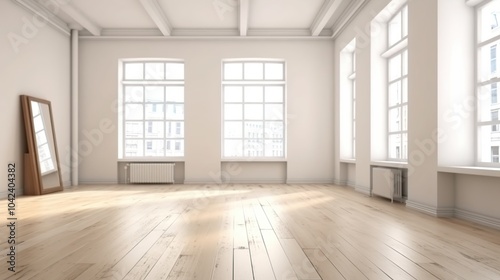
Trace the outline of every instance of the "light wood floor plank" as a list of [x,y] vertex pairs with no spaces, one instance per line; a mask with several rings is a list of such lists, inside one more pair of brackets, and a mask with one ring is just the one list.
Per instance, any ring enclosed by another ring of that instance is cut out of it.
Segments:
[[[291,279],[452,279],[500,280],[500,231],[457,219],[436,218],[407,209],[403,203],[391,203],[386,199],[366,196],[348,188],[332,185],[214,184],[210,185],[151,185],[79,186],[48,195],[17,198],[16,273],[7,272],[7,238],[0,237],[0,279],[48,279],[52,280],[67,279],[128,279],[195,279],[232,280],[239,277],[258,280]],[[6,221],[6,211],[0,211],[0,219]]]

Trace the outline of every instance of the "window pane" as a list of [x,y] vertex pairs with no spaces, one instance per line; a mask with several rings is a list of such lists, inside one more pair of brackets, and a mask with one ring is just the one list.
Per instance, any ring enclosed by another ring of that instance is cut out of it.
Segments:
[[184,87],[182,86],[167,86],[165,87],[166,95],[166,102],[178,102],[180,103],[184,102]]
[[409,75],[408,74],[408,52],[409,51],[405,50],[402,55],[402,66],[403,76]]
[[402,124],[403,128],[402,129],[403,131],[407,131],[408,130],[407,123],[408,110],[408,106],[407,105],[403,105],[405,106],[402,106],[402,112],[403,110],[402,119]]
[[499,163],[499,146],[492,146],[491,149],[491,159],[493,163]]
[[490,96],[491,101],[490,101],[492,105],[498,103],[498,84],[496,83],[492,83],[490,87]]
[[164,138],[164,122],[162,121],[148,121],[145,123],[146,127],[146,138]]
[[166,156],[183,156],[185,148],[184,147],[184,140],[179,140],[181,139],[177,140],[167,140],[166,143],[166,149],[165,147]]
[[479,89],[477,101],[478,107],[478,121],[483,122],[487,121],[491,121],[492,111],[496,110],[500,107],[496,103],[497,95],[496,82],[495,84],[487,85],[483,86]]
[[281,86],[266,86],[265,89],[265,102],[280,102],[280,103],[284,101],[284,96],[283,87]]
[[394,58],[389,59],[389,81],[392,81],[401,77],[401,55],[399,54],[393,57]]
[[141,104],[126,104],[125,107],[125,120],[142,120],[144,116],[143,115],[143,105]]
[[143,156],[143,151],[144,149],[143,144],[143,140],[126,140],[125,143],[125,156],[130,157],[138,157]]
[[171,120],[183,120],[184,118],[184,104],[167,104],[166,115],[166,119]]
[[401,82],[399,81],[397,82],[395,82],[389,85],[389,104],[388,102],[389,107],[395,106],[396,105],[401,104],[401,91],[400,86],[401,88]]
[[402,27],[403,37],[406,37],[408,34],[408,5],[405,5],[402,11]]
[[37,116],[34,119],[34,120],[33,124],[35,132],[44,131],[45,128],[44,125],[41,114]]
[[403,137],[402,144],[402,155],[401,159],[406,159],[409,157],[407,156],[408,150],[408,137],[407,133],[403,133],[402,136]]
[[244,89],[244,101],[247,102],[263,102],[263,87],[261,86],[246,86]]
[[259,139],[263,137],[264,131],[264,127],[263,122],[248,122],[248,121],[244,123],[244,138],[248,138]]
[[143,136],[143,122],[125,122],[125,137],[128,138],[142,138]]
[[125,102],[143,102],[143,92],[144,88],[141,86],[126,86],[125,89]]
[[401,15],[401,11],[394,16],[394,17],[388,24],[388,43],[389,47],[390,47],[402,39],[402,30]]
[[401,157],[402,144],[401,141],[401,135],[399,134],[395,134],[393,135],[389,135],[389,157],[392,159],[400,159]]
[[164,156],[165,152],[164,145],[165,145],[165,141],[163,140],[146,140],[146,143],[145,156]]
[[406,78],[405,78],[401,81],[403,81],[402,86],[402,95],[403,103],[407,103],[408,101],[408,81],[407,83],[408,79]]
[[263,80],[263,63],[244,63],[244,79],[247,80]]
[[164,104],[162,103],[156,103],[152,104],[146,104],[145,106],[146,110],[145,115],[145,120],[160,120],[164,119],[165,115],[164,108]]
[[265,119],[268,120],[283,120],[283,105],[281,104],[266,104],[265,107]]
[[245,104],[244,107],[244,116],[245,120],[262,120],[263,118],[263,105],[261,104]]
[[243,80],[243,64],[241,63],[224,63],[224,80]]
[[145,66],[145,79],[148,80],[163,80],[165,76],[165,67],[164,63],[146,63]]
[[265,125],[265,133],[264,137],[270,139],[275,139],[277,138],[282,139],[284,135],[284,127],[283,122],[279,122],[273,121],[271,122],[266,122]]
[[224,143],[224,156],[227,157],[239,157],[243,156],[243,140],[225,140]]
[[264,146],[265,152],[265,156],[272,157],[283,157],[284,155],[284,145],[283,140],[265,140],[265,148]]
[[125,80],[143,80],[144,78],[144,68],[143,63],[125,63],[124,66],[124,72]]
[[165,79],[168,80],[184,80],[184,63],[166,63],[165,68],[166,68],[165,75]]
[[160,86],[148,86],[146,87],[145,88],[145,102],[163,102],[164,100],[164,87]]
[[497,70],[497,48],[496,46],[500,41],[497,41],[492,44],[484,45],[480,50],[480,72],[479,81],[485,81],[489,80],[493,78],[499,77],[499,73]]
[[240,104],[225,104],[224,107],[224,119],[227,120],[242,120],[243,118],[243,106]]
[[264,156],[264,150],[263,141],[261,140],[245,140],[244,143],[244,155],[248,157],[260,157]]
[[265,80],[284,80],[284,64],[282,63],[265,63]]
[[239,86],[225,86],[224,89],[224,101],[227,102],[242,102],[243,100],[243,87]]
[[389,132],[396,132],[401,130],[401,119],[400,112],[401,108],[399,107],[389,110]]
[[183,138],[184,136],[184,122],[166,122],[166,138]]
[[227,138],[243,138],[243,123],[240,121],[232,121],[230,122],[226,121],[224,127],[224,137]]
[[46,131],[44,130],[42,130],[36,133],[36,144],[37,146],[41,146],[43,144],[47,143]]
[[500,142],[500,134],[493,130],[493,125],[483,125],[485,126],[480,126],[479,131],[479,162],[492,162],[493,158],[492,151],[492,147],[498,146]]
[[500,34],[499,22],[500,6],[500,1],[492,1],[482,7],[480,11],[480,41],[484,41],[489,39]]

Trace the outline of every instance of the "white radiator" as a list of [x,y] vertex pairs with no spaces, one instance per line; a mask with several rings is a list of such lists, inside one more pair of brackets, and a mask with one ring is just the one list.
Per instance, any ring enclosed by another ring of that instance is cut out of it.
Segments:
[[129,179],[129,183],[174,183],[174,163],[130,163],[128,167]]
[[402,187],[403,183],[402,176],[402,170],[398,169],[389,168],[374,167],[372,170],[372,194],[388,198],[393,202],[394,198],[402,198]]

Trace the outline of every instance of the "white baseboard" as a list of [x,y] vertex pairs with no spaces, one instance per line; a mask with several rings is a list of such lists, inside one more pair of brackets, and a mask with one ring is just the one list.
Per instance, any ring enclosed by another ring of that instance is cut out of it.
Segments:
[[347,181],[345,180],[343,180],[333,179],[333,184],[341,186],[343,186],[347,185]]
[[184,180],[184,183],[182,184],[189,185],[219,185],[223,184],[223,183],[219,181],[219,182],[203,180],[203,179],[201,180]]
[[406,207],[432,216],[445,218],[446,217],[454,217],[454,213],[455,209],[453,208],[440,208],[427,205],[413,201],[407,199],[406,203]]
[[460,209],[455,209],[454,212],[454,216],[457,218],[465,220],[479,224],[497,229],[500,229],[500,219],[496,218],[494,218],[464,210]]
[[222,182],[225,184],[285,184],[285,180],[283,179],[241,179],[233,178],[232,180]]
[[369,196],[371,195],[371,193],[370,189],[365,187],[359,186],[354,186],[355,191],[361,193],[362,193]]
[[296,178],[292,179],[287,179],[286,183],[289,184],[332,184],[334,181],[335,180],[331,178],[323,179],[305,179]]
[[79,185],[117,185],[118,183],[118,181],[81,181],[80,180]]
[[432,216],[438,217],[438,212],[436,207],[434,207],[423,204],[409,200],[407,200],[406,203],[406,207]]

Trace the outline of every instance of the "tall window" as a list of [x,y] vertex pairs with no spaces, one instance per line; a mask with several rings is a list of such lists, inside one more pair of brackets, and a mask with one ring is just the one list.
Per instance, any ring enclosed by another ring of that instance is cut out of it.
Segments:
[[168,61],[126,61],[122,63],[122,70],[123,74],[121,78],[122,91],[119,100],[122,109],[119,114],[120,127],[119,140],[119,158],[178,157],[184,156],[184,63],[180,61]]
[[498,70],[498,52],[500,41],[500,28],[498,24],[497,16],[500,11],[500,1],[496,0],[492,1],[487,1],[482,5],[477,8],[477,35],[478,71],[477,75],[478,79],[477,104],[477,132],[478,154],[477,159],[480,164],[485,164],[498,163],[498,148],[500,144],[500,124],[499,113],[500,105],[498,101],[497,91],[500,80],[500,74]]
[[408,16],[408,6],[405,5],[390,19],[387,26],[388,42],[388,49],[385,53],[387,57],[388,73],[387,89],[388,95],[387,113],[388,127],[388,159],[393,160],[407,160],[407,154],[408,130],[407,122],[408,110],[408,52],[407,48],[408,28],[407,22]]
[[223,102],[223,158],[285,158],[285,63],[281,61],[254,61],[232,60],[223,62],[222,96]]

